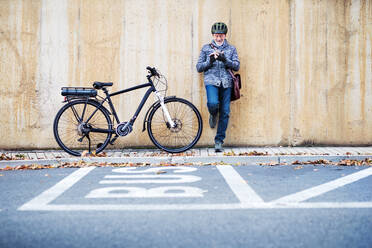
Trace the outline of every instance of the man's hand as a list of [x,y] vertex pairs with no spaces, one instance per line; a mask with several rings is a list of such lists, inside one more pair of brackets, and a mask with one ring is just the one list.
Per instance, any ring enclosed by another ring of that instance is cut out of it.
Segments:
[[219,56],[215,59],[222,61],[223,62],[227,61],[226,60],[226,58],[224,54],[224,53],[221,53],[217,55]]
[[209,53],[210,61],[211,64],[215,61],[218,56],[219,55],[215,52],[214,52],[210,54]]

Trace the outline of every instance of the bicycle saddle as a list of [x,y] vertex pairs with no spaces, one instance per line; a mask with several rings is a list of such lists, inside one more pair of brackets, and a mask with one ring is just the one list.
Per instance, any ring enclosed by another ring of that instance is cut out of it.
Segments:
[[107,86],[111,86],[114,84],[111,82],[97,82],[97,81],[93,83],[93,87],[96,89],[100,89]]

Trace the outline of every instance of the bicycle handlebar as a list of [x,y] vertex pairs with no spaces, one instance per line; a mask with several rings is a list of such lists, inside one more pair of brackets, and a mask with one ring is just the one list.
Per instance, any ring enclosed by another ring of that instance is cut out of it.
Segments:
[[148,66],[146,68],[149,72],[151,75],[152,76],[159,76],[159,75],[156,69],[154,68],[156,67],[152,67]]

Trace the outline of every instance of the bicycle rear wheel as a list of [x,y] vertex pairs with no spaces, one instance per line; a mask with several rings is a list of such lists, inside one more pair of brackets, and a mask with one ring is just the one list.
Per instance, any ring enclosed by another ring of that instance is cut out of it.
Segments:
[[[60,109],[55,118],[54,123],[54,135],[56,140],[60,147],[68,153],[75,156],[80,156],[83,151],[93,151],[97,154],[103,150],[108,144],[111,138],[112,133],[108,131],[112,129],[112,123],[107,110],[94,101],[77,100],[67,104]],[[106,130],[106,132],[93,132],[92,129]],[[89,117],[91,119],[87,121]]]
[[159,148],[171,153],[178,153],[183,152],[193,147],[198,141],[202,132],[202,118],[197,108],[193,104],[186,100],[181,98],[171,98],[163,100],[167,108],[172,120],[176,123],[176,127],[171,128],[160,104],[157,104],[150,113],[147,123],[147,131],[152,142]]

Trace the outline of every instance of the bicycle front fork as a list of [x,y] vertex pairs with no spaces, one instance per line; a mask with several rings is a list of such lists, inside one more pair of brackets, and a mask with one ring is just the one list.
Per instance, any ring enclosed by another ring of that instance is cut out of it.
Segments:
[[174,121],[172,119],[167,108],[164,103],[164,98],[159,92],[155,92],[156,95],[159,100],[160,103],[164,114],[169,123],[171,128],[177,127],[176,126],[176,125]]

